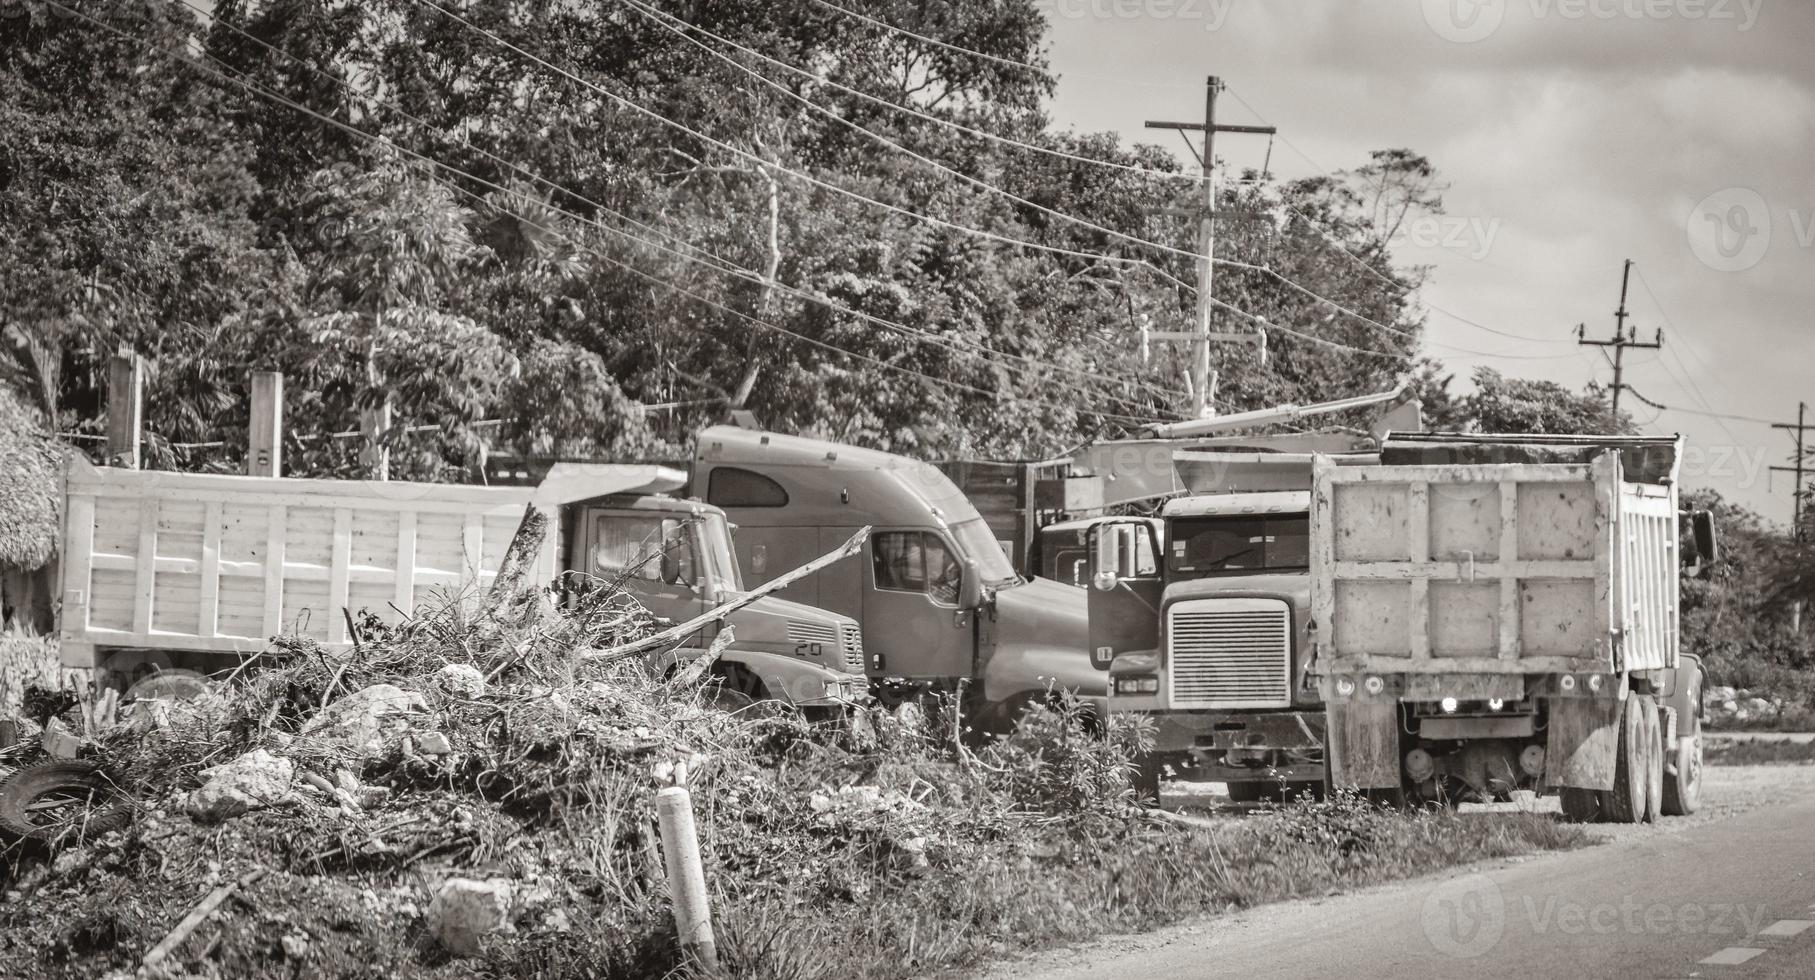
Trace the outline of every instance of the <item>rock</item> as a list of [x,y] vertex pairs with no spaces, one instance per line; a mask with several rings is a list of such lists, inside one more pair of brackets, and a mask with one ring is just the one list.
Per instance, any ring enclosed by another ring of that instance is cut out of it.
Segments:
[[492,879],[482,881],[462,878],[451,878],[443,883],[435,894],[427,913],[427,925],[439,943],[451,953],[461,956],[477,956],[480,951],[480,941],[483,936],[506,926],[511,902],[511,886],[508,881]]
[[228,763],[202,771],[205,784],[189,795],[187,810],[196,819],[209,822],[222,820],[277,803],[289,797],[294,779],[294,766],[289,759],[272,755],[259,748]]
[[1776,710],[1774,705],[1762,698],[1756,697],[1750,697],[1741,702],[1740,709],[1742,716],[1749,720],[1760,720],[1775,716]]
[[292,960],[300,960],[306,957],[310,948],[310,942],[307,934],[297,933],[291,933],[283,937],[281,942],[286,958]]
[[427,703],[420,694],[408,692],[389,684],[376,684],[343,698],[316,714],[302,728],[300,734],[310,738],[316,743],[344,750],[363,760],[383,755],[389,747],[399,742],[412,728],[412,716],[428,713]]
[[82,740],[68,729],[61,719],[53,717],[48,721],[41,734],[40,743],[44,752],[54,759],[61,760],[75,760],[82,745]]
[[477,698],[485,692],[486,684],[483,674],[475,667],[465,664],[450,663],[443,666],[435,675],[436,684],[444,691],[451,695],[467,698]]
[[452,753],[452,746],[446,735],[440,732],[428,732],[417,736],[417,746],[419,751],[426,755],[446,755]]
[[1705,689],[1704,696],[1709,703],[1718,703],[1737,700],[1738,695],[1734,688],[1729,686],[1712,686]]

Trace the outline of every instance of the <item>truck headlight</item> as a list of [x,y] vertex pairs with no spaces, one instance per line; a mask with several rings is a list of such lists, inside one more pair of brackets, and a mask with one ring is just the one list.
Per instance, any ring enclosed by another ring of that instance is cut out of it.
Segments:
[[1159,688],[1159,682],[1157,676],[1119,676],[1115,678],[1115,693],[1121,695],[1156,694]]

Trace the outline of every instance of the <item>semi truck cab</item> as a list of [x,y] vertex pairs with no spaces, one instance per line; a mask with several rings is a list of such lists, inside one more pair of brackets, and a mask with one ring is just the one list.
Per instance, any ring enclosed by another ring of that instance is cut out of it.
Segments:
[[[620,582],[628,593],[660,619],[671,623],[688,620],[744,593],[741,571],[734,557],[730,524],[721,510],[709,505],[662,496],[617,496],[569,510],[564,519],[568,555],[564,567],[580,574],[579,580]],[[779,699],[806,709],[835,709],[867,693],[859,626],[847,617],[774,596],[765,596],[732,614],[725,622],[733,631],[732,646],[713,669],[733,698],[755,701]],[[670,667],[710,647],[723,627],[709,624],[663,658],[662,668]]]
[[1162,530],[1141,519],[1097,523],[1090,607],[1093,646],[1110,659],[1111,711],[1150,714],[1157,730],[1153,754],[1141,761],[1141,788],[1152,797],[1163,768],[1189,780],[1227,782],[1233,800],[1250,801],[1277,795],[1282,783],[1318,787],[1323,783],[1321,700],[1305,676],[1309,598],[1309,493],[1303,490],[1247,493],[1203,494],[1172,499],[1162,507]]
[[843,543],[860,526],[873,528],[859,562],[839,565],[792,584],[780,595],[852,617],[862,626],[866,670],[878,695],[896,701],[929,690],[968,689],[993,722],[1008,722],[1021,706],[1065,689],[1093,700],[1101,710],[1107,694],[1106,673],[1090,662],[1085,596],[1056,582],[1019,577],[983,518],[945,474],[931,464],[873,450],[731,426],[718,426],[697,435],[691,492],[736,522],[736,560],[746,581],[764,583]]

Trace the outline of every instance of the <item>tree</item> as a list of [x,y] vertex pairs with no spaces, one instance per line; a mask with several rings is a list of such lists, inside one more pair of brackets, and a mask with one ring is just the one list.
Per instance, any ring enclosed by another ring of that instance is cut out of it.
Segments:
[[1441,376],[1434,365],[1427,367],[1418,382],[1430,427],[1444,430],[1518,434],[1530,433],[1623,435],[1637,432],[1631,418],[1625,414],[1613,418],[1604,388],[1592,383],[1579,395],[1554,382],[1509,378],[1490,368],[1478,367],[1472,377],[1474,390],[1458,398],[1448,393],[1449,376]]

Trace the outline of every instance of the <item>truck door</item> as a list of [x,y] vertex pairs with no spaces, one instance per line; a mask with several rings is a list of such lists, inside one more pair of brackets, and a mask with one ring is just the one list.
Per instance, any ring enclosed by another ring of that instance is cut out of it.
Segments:
[[1104,670],[1117,653],[1156,649],[1159,644],[1159,607],[1163,585],[1159,565],[1160,551],[1151,522],[1144,520],[1120,520],[1100,522],[1091,529],[1092,545],[1090,563],[1088,614],[1092,664]]
[[962,568],[955,550],[939,533],[915,529],[873,530],[867,545],[862,620],[865,646],[874,673],[907,678],[946,678],[971,676],[974,640],[971,613],[959,611],[958,596]]
[[588,509],[585,546],[581,552],[584,572],[608,584],[618,582],[655,615],[679,623],[705,612],[707,603],[692,520],[684,515],[634,510]]

